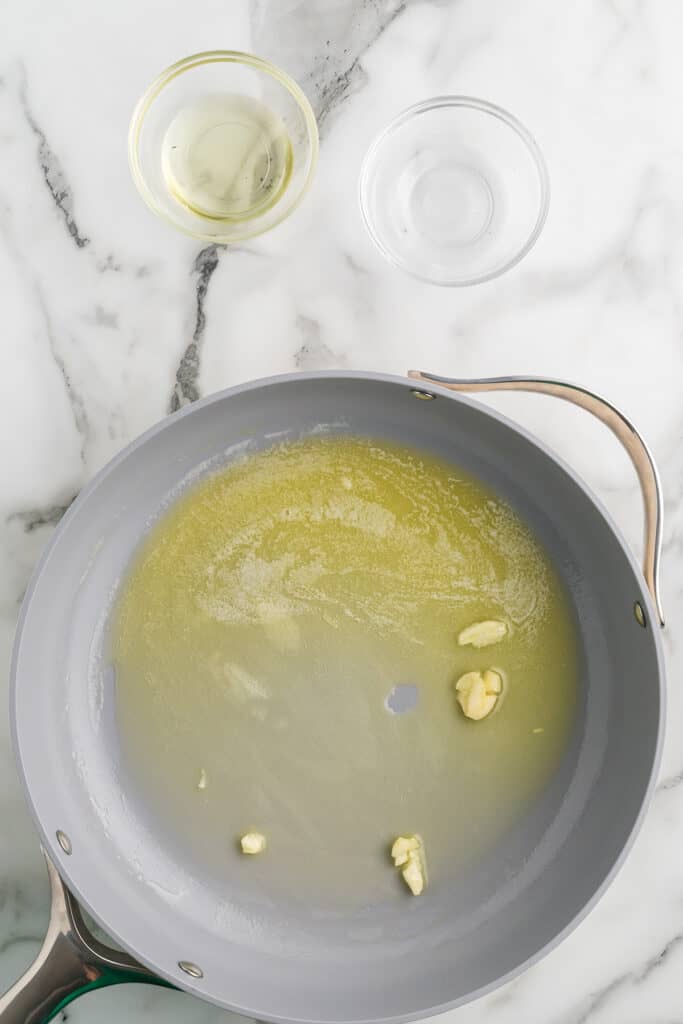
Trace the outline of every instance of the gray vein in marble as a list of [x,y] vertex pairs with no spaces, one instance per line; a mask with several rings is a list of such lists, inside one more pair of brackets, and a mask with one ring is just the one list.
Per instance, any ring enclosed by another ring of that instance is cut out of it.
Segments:
[[73,213],[73,193],[59,160],[49,144],[45,133],[35,119],[28,102],[25,78],[23,76],[19,89],[19,98],[26,121],[38,142],[38,157],[45,184],[57,208],[61,214],[68,232],[79,249],[90,245],[90,239],[80,232]]
[[620,975],[602,988],[589,996],[583,1007],[576,1016],[572,1016],[566,1020],[566,1024],[587,1024],[611,999],[613,995],[627,986],[636,986],[646,982],[651,975],[670,960],[676,953],[683,943],[683,934],[678,934],[671,938],[657,953],[647,960],[640,970],[634,970]]
[[640,983],[646,981],[651,974],[666,963],[675,953],[683,943],[683,933],[675,936],[662,948],[660,952],[650,959],[646,964],[641,972],[635,978],[636,983]]
[[[38,157],[45,184],[52,199],[60,214],[69,234],[79,249],[90,247],[89,252],[94,262],[95,269],[100,273],[115,272],[128,272],[138,279],[149,276],[154,269],[145,264],[126,264],[121,261],[111,251],[104,257],[97,256],[90,238],[81,233],[73,213],[73,191],[67,180],[59,159],[47,140],[47,136],[34,117],[28,99],[25,72],[20,67],[20,79],[12,94],[17,96],[25,120],[38,142]],[[4,223],[0,223],[3,235],[7,237],[16,256],[19,248],[10,237],[8,224],[11,208],[9,203],[3,201]]]
[[148,277],[152,272],[152,268],[145,264],[135,265],[126,265],[122,263],[110,251],[105,258],[100,258],[96,260],[95,265],[97,271],[102,274],[109,273],[120,273],[130,271],[134,277],[138,279]]
[[[362,57],[404,11],[407,5],[407,0],[401,0],[397,3],[379,3],[375,0],[366,0],[363,11],[373,11],[377,20],[371,34],[363,42],[359,51],[349,57],[346,67],[335,69],[333,61],[322,61],[312,71],[309,79],[315,98],[314,106],[320,135],[324,136],[325,124],[329,116],[345,99],[359,91],[368,82],[368,77],[361,63]],[[347,48],[342,56],[347,55]]]
[[78,495],[74,494],[63,504],[55,504],[40,508],[29,509],[14,513],[7,517],[6,522],[18,521],[22,523],[25,533],[30,533],[44,526],[54,526],[60,521]]
[[112,253],[108,253],[106,258],[97,260],[96,265],[96,269],[101,273],[109,272],[119,273],[122,269],[122,265],[116,261]]
[[368,272],[366,268],[360,264],[350,252],[345,251],[343,254],[344,262],[354,274],[361,275],[366,275]]
[[201,367],[201,348],[206,325],[205,302],[211,279],[219,264],[220,254],[224,247],[213,244],[201,250],[195,260],[192,272],[198,274],[195,295],[195,323],[191,341],[183,353],[176,372],[176,378],[169,404],[169,412],[174,412],[199,398],[198,380]]
[[676,789],[678,787],[683,783],[683,769],[675,774],[667,777],[660,781],[656,788],[656,792],[664,792]]
[[[62,379],[71,410],[75,428],[80,438],[80,459],[85,465],[85,446],[89,431],[89,424],[84,401],[81,395],[74,387],[64,360],[58,348],[48,307],[41,288],[36,280],[31,280],[36,305],[41,312],[50,353]],[[5,217],[0,217],[0,231],[15,261],[23,267],[25,263],[25,257],[9,229]]]
[[316,320],[299,314],[296,321],[296,327],[304,342],[294,355],[294,361],[297,369],[306,370],[313,370],[333,368],[343,365],[345,361],[336,354],[322,339],[322,332],[320,323]]
[[[361,89],[367,83],[367,74],[362,65],[362,58],[407,7],[409,0],[363,0],[359,5],[330,3],[313,11],[305,4],[301,5],[294,16],[289,8],[281,15],[272,0],[261,0],[253,6],[254,46],[264,53],[276,48],[283,65],[296,77],[311,99],[316,116],[320,135],[324,136],[330,114],[346,99]],[[303,52],[300,41],[303,34],[311,42]],[[317,54],[312,64],[309,55]]]
[[320,137],[324,134],[325,122],[332,111],[339,106],[344,99],[360,90],[367,82],[367,75],[360,63],[360,58],[356,57],[346,69],[335,74],[330,78],[323,76],[313,84],[313,88],[316,94],[316,100],[314,104]]
[[577,1017],[571,1017],[571,1024],[586,1024],[595,1013],[599,1011],[616,991],[620,990],[625,983],[629,980],[629,975],[623,975],[612,981],[606,986],[590,996],[584,1008]]
[[45,330],[51,354],[63,380],[66,393],[71,409],[75,427],[81,439],[80,453],[82,462],[85,463],[85,445],[89,430],[88,418],[83,398],[73,385],[69,372],[57,346],[48,309],[40,287],[35,283],[35,290],[39,306],[43,315]]
[[97,304],[93,313],[92,322],[96,325],[111,329],[117,329],[119,324],[119,317],[118,313],[104,309],[101,305]]

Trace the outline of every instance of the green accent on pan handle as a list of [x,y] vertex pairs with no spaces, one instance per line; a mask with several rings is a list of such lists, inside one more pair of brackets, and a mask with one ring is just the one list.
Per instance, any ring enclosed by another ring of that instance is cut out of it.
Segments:
[[77,903],[62,881],[55,867],[45,855],[51,890],[51,913],[46,937],[36,959],[26,972],[0,999],[0,1024],[45,1024],[73,1000],[89,991],[125,982],[142,982],[171,987],[167,982],[155,976],[127,954],[104,945],[89,932]]
[[609,401],[583,387],[566,381],[535,377],[513,376],[471,379],[450,378],[419,371],[409,371],[408,376],[412,379],[458,392],[521,391],[546,394],[566,401],[585,409],[607,426],[618,439],[631,459],[640,483],[643,499],[645,524],[644,539],[643,570],[646,585],[651,595],[660,620],[660,625],[665,626],[660,594],[659,577],[663,528],[663,499],[661,485],[656,465],[646,442],[628,418]]

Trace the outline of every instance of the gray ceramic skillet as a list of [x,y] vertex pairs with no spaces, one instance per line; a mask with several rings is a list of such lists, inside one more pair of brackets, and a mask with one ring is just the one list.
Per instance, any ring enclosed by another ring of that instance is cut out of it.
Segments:
[[[625,417],[610,404],[573,384],[529,378],[458,381],[417,374],[405,379],[375,373],[295,374],[248,383],[206,399],[165,420],[130,445],[93,480],[65,516],[34,574],[23,605],[12,662],[11,715],[15,751],[26,794],[46,852],[53,899],[49,933],[34,965],[0,1001],[0,1024],[36,1024],[47,1020],[82,991],[126,980],[169,984],[256,1019],[284,1022],[408,1021],[458,1006],[511,978],[552,948],[592,906],[615,874],[642,820],[658,764],[663,728],[664,692],[657,579],[661,534],[661,497],[657,473],[645,443]],[[460,465],[476,474],[516,507],[548,549],[571,594],[580,634],[583,668],[581,709],[571,748],[532,811],[481,864],[466,886],[430,886],[420,899],[371,908],[371,929],[317,913],[315,907],[273,907],[268,928],[258,928],[157,833],[141,810],[119,758],[113,710],[113,683],[105,673],[94,671],[109,599],[148,523],[178,481],[246,438],[255,450],[277,439],[302,437],[323,424],[339,432],[402,441]],[[457,392],[514,389],[551,394],[586,408],[612,429],[631,456],[642,487],[646,519],[644,568],[640,570],[608,515],[577,477],[534,437]],[[79,902],[127,952],[105,947],[93,938],[81,919]]]

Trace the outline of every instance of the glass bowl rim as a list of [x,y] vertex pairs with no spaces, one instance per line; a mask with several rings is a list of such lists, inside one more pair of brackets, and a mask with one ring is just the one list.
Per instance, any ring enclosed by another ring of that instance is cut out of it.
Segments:
[[[489,101],[466,95],[453,94],[434,97],[415,103],[401,112],[387,124],[371,143],[364,157],[359,177],[358,197],[362,216],[367,231],[377,248],[390,263],[420,280],[443,287],[462,287],[483,283],[494,279],[511,269],[521,261],[535,245],[546,221],[550,202],[550,181],[546,163],[540,148],[534,137],[521,121],[505,109]],[[375,230],[368,195],[368,189],[370,172],[383,145],[393,133],[415,117],[435,109],[442,108],[465,108],[491,116],[504,123],[515,132],[524,144],[533,161],[538,175],[540,191],[539,207],[535,223],[525,241],[509,260],[490,271],[465,278],[437,279],[415,270],[404,260],[388,249]]]
[[[233,244],[265,233],[284,221],[298,206],[310,188],[318,161],[319,137],[316,118],[310,103],[300,86],[290,75],[268,60],[243,51],[219,49],[199,52],[185,57],[164,69],[150,84],[137,101],[130,121],[128,133],[128,158],[131,174],[139,193],[150,210],[171,226],[191,237],[216,244]],[[252,223],[253,227],[229,238],[203,232],[183,225],[166,212],[158,202],[141,168],[138,153],[140,134],[148,111],[163,89],[180,75],[195,68],[215,63],[239,64],[267,74],[285,88],[293,98],[304,116],[310,145],[309,164],[306,176],[294,200],[273,220],[266,226],[258,226],[258,218]]]

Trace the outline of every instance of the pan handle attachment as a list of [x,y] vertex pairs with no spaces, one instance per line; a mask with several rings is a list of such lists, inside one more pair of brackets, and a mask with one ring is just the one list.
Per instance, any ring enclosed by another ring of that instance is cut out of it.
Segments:
[[0,1024],[46,1024],[70,1002],[88,991],[124,982],[144,982],[171,987],[168,983],[155,976],[126,953],[107,947],[91,934],[85,923],[79,906],[61,879],[51,860],[45,855],[51,890],[51,913],[46,937],[36,959],[26,972],[0,999]]
[[663,500],[660,480],[656,465],[647,444],[636,428],[622,412],[604,398],[578,385],[564,381],[534,377],[513,376],[467,379],[450,378],[413,370],[407,374],[412,379],[459,392],[520,391],[546,394],[574,404],[591,413],[611,430],[627,452],[637,473],[642,493],[645,519],[643,569],[646,584],[654,602],[661,625],[665,626],[660,596],[659,579],[663,525]]

